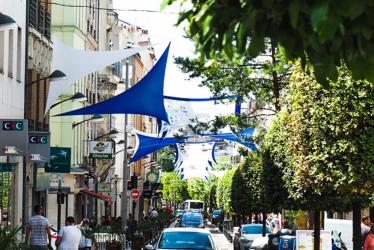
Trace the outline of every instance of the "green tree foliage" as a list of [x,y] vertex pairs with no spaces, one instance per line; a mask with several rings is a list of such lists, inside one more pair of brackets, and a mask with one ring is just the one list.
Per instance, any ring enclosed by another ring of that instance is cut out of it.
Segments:
[[208,200],[209,194],[210,188],[209,190],[210,185],[209,184],[207,181],[200,178],[195,177],[187,180],[187,190],[189,195],[192,199],[205,201],[206,203]]
[[301,202],[302,205],[315,209],[343,209],[346,202],[359,201],[363,205],[368,204],[370,197],[374,190],[373,182],[374,170],[371,166],[374,162],[374,85],[366,81],[355,81],[345,66],[340,68],[337,81],[329,81],[330,89],[325,89],[318,84],[311,71],[302,71],[300,65],[296,65],[294,74],[291,79],[290,105],[288,111],[281,112],[273,122],[272,127],[266,136],[266,142],[275,165],[282,170],[284,183],[293,199]]
[[236,171],[236,168],[228,171],[219,179],[217,183],[216,196],[216,200],[217,208],[222,209],[223,209],[227,212],[231,212],[233,211],[232,206],[231,196],[232,190],[233,177]]
[[161,181],[163,188],[162,190],[163,198],[168,201],[171,202],[173,201],[174,189],[175,189],[176,198],[176,202],[179,203],[183,202],[185,200],[190,198],[187,191],[187,184],[183,181],[181,179],[180,175],[174,172],[164,172],[161,178]]
[[232,209],[235,213],[242,214],[249,214],[253,212],[257,213],[266,211],[264,200],[264,186],[262,182],[262,172],[263,164],[260,152],[256,151],[249,155],[246,159],[236,170],[233,176],[231,192]]
[[280,1],[265,0],[257,1],[242,1],[230,0],[226,1],[206,0],[192,1],[192,7],[189,0],[164,0],[163,6],[174,2],[185,3],[184,11],[180,14],[178,23],[188,21],[187,34],[196,41],[196,48],[205,56],[212,58],[220,57],[221,52],[231,58],[237,52],[242,55],[247,54],[253,57],[264,51],[266,38],[270,39],[284,48],[287,58],[292,59],[301,58],[305,61],[307,55],[314,68],[316,77],[321,82],[326,82],[326,77],[336,80],[338,75],[336,66],[340,64],[342,59],[347,62],[347,66],[353,73],[354,79],[368,79],[374,82],[374,37],[373,33],[374,27],[371,15],[374,11],[374,2],[369,0],[355,1],[346,0],[336,1],[310,1],[302,0]]
[[174,148],[170,147],[166,147],[157,151],[157,162],[161,167],[163,172],[170,172],[174,170],[174,166],[175,154]]

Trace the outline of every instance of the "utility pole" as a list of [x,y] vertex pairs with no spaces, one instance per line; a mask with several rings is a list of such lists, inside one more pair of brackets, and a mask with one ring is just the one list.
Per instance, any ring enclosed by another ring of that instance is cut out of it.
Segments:
[[61,188],[61,178],[59,178],[58,183],[57,201],[58,206],[57,217],[57,229],[59,233],[61,226],[61,205],[63,197],[62,195]]
[[[127,210],[128,200],[127,193],[128,175],[129,177],[128,169],[127,148],[127,131],[128,115],[124,113],[124,145],[123,156],[124,154],[123,163],[123,174],[121,204],[121,210],[122,226],[126,228],[127,222]],[[125,92],[128,88],[129,80],[129,66],[128,59],[126,59],[125,76]]]

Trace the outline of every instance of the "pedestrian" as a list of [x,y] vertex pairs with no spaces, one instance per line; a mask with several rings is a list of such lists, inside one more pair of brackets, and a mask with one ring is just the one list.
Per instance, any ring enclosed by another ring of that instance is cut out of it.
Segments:
[[133,244],[134,240],[134,236],[137,226],[137,222],[134,218],[133,214],[131,213],[130,212],[129,217],[127,220],[128,236],[129,239]]
[[370,230],[366,237],[366,239],[365,239],[363,247],[364,247],[364,250],[374,250],[374,224],[371,224]]
[[159,217],[158,216],[158,211],[154,208],[153,208],[150,214],[150,217],[153,218]]
[[280,225],[279,221],[278,216],[277,214],[274,214],[272,219],[271,222],[272,229],[272,233],[277,233],[280,229]]
[[25,241],[26,245],[30,245],[30,250],[46,250],[51,249],[51,230],[49,224],[48,219],[44,217],[44,208],[40,205],[36,205],[34,208],[35,215],[30,218],[27,223],[26,228],[26,234]]
[[56,240],[56,245],[58,250],[77,250],[79,247],[81,236],[82,236],[81,231],[75,224],[75,221],[73,217],[70,216],[66,218],[65,224],[66,226],[61,229]]
[[370,230],[370,228],[371,222],[369,217],[367,216],[362,216],[361,221],[361,231],[362,241],[362,245],[364,244],[366,237],[368,234]]
[[82,235],[80,239],[79,248],[79,250],[90,250],[92,247],[92,240],[90,237],[91,232],[92,234],[92,230],[89,226],[89,220],[87,219],[83,219],[79,227],[79,228],[81,231]]

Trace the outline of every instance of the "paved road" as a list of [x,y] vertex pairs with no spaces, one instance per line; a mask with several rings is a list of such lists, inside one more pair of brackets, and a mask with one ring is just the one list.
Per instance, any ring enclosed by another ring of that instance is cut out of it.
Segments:
[[[219,230],[215,225],[211,225],[209,221],[208,224],[206,227],[211,233],[213,237],[213,240],[218,250],[233,250],[233,246],[226,238],[223,233],[219,231]],[[179,226],[174,222],[168,227],[175,227]]]
[[218,230],[214,225],[208,225],[208,227],[211,233],[212,233],[213,239],[215,243],[218,250],[232,250],[233,248],[233,247],[232,243],[229,242],[223,234],[223,233]]

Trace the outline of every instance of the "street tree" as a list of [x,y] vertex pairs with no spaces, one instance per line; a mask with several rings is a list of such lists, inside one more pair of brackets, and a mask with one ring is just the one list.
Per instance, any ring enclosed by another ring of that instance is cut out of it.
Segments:
[[[288,110],[279,114],[268,134],[268,144],[275,163],[282,168],[285,184],[292,198],[306,208],[311,208],[317,210],[344,209],[348,203],[353,209],[353,215],[354,249],[361,249],[360,218],[360,207],[368,205],[374,189],[372,181],[374,174],[372,166],[374,162],[374,85],[368,81],[354,80],[349,70],[343,66],[339,68],[339,75],[336,81],[330,81],[328,89],[323,88],[316,80],[311,68],[302,71],[301,65],[296,65],[294,73],[291,78],[290,103]],[[319,224],[317,219],[314,224]]]
[[174,172],[163,172],[161,179],[162,186],[162,190],[163,198],[171,204],[172,203],[174,199],[174,194],[175,196],[175,202],[179,204],[186,200],[190,198],[187,191],[187,186],[185,182],[181,180],[181,176],[178,174]]
[[163,172],[169,172],[174,171],[174,163],[176,155],[175,154],[175,148],[171,146],[168,146],[157,151],[157,162],[161,167]]
[[340,1],[310,1],[304,0],[280,1],[276,2],[271,0],[253,1],[240,1],[230,0],[226,1],[204,0],[191,1],[181,0],[164,0],[162,6],[176,2],[184,6],[179,16],[178,24],[187,21],[187,35],[196,41],[196,48],[204,57],[215,58],[219,57],[223,54],[231,58],[237,53],[243,55],[247,54],[254,57],[265,51],[266,38],[283,47],[288,59],[292,60],[300,58],[304,61],[308,58],[314,69],[315,75],[320,82],[327,83],[326,78],[336,80],[338,76],[336,66],[341,65],[342,59],[346,62],[347,66],[351,71],[355,79],[368,79],[374,82],[374,37],[373,33],[374,27],[371,16],[374,11],[374,4],[371,0],[355,1],[344,0]]

